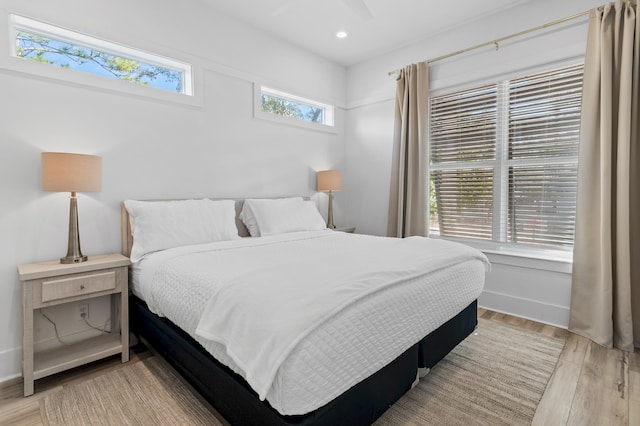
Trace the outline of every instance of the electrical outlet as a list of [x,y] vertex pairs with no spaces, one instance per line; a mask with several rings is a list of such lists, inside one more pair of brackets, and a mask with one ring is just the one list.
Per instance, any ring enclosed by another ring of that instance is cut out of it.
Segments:
[[78,305],[78,315],[79,319],[89,319],[89,304],[87,303],[82,303]]

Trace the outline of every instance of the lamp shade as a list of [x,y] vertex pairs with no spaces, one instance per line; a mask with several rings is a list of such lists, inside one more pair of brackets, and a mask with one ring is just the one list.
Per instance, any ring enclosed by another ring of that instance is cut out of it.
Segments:
[[102,179],[102,161],[101,157],[88,155],[68,153],[48,152],[41,153],[41,180],[42,190],[54,192],[97,192],[101,191]]
[[317,190],[321,192],[338,191],[342,191],[342,177],[340,172],[335,170],[327,170],[323,171],[317,171]]

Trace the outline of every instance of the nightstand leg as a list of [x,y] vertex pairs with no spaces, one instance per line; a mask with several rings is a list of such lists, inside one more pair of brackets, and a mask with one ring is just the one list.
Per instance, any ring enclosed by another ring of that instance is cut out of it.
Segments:
[[120,295],[121,310],[120,308],[121,316],[120,321],[121,339],[123,347],[122,358],[122,363],[128,362],[130,357],[129,342],[129,319],[128,311],[129,307],[128,292],[124,290]]
[[34,392],[34,362],[33,339],[33,320],[32,287],[26,284],[23,288],[23,336],[22,359],[22,366],[24,382],[24,397],[31,396]]

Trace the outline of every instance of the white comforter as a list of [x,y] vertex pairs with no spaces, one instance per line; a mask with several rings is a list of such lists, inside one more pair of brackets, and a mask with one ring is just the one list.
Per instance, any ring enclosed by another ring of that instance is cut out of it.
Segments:
[[[417,324],[388,324],[389,330],[374,330],[374,334],[390,333],[398,336],[391,348],[381,349],[370,369],[345,375],[347,380],[337,390],[319,395],[305,395],[312,403],[292,406],[283,398],[282,382],[290,379],[277,375],[294,352],[309,357],[305,342],[336,328],[335,318],[346,317],[359,306],[374,306],[371,301],[388,297],[392,300],[392,292],[424,282],[431,286],[436,286],[427,278],[445,276],[447,270],[484,269],[488,263],[482,253],[466,246],[445,241],[420,238],[392,239],[319,231],[194,246],[171,250],[152,256],[141,272],[141,291],[151,310],[173,320],[172,307],[168,300],[175,297],[175,284],[194,286],[201,297],[198,321],[191,320],[189,332],[219,359],[244,377],[262,399],[267,398],[271,404],[283,414],[301,414],[321,406],[392,360],[421,338],[450,318],[480,294],[482,281],[455,293],[464,294],[459,303],[445,298],[434,302],[446,305],[445,313],[438,313],[435,325],[428,321]],[[399,315],[414,320],[419,317],[412,313],[403,313],[403,304],[393,303]],[[370,320],[378,328],[388,326]],[[350,336],[340,336],[335,346],[340,345],[339,340]]]

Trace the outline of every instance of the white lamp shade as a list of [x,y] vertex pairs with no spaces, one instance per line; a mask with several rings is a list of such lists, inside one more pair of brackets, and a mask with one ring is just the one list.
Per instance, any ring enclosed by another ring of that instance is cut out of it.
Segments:
[[101,157],[88,155],[68,153],[48,152],[43,152],[41,156],[41,180],[42,190],[53,192],[97,192],[101,191],[102,179],[102,161]]
[[317,171],[317,190],[321,192],[338,191],[342,191],[342,177],[340,171],[332,170],[327,170],[323,171]]

